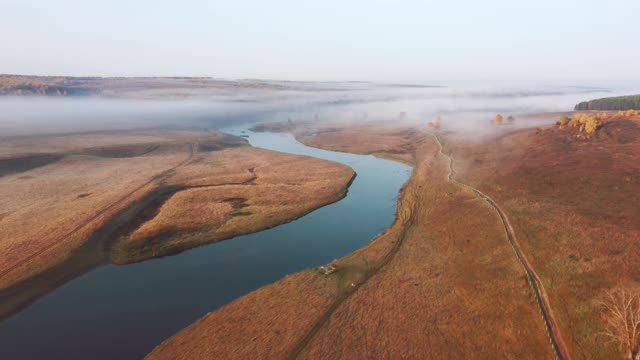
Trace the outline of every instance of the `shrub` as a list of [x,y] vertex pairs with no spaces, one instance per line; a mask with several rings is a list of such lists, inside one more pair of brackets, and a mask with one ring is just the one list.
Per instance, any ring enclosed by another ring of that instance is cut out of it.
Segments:
[[581,123],[581,119],[583,115],[584,114],[579,113],[576,113],[573,115],[573,119],[580,123]]
[[584,129],[587,134],[593,134],[597,130],[597,126],[598,126],[596,118],[592,116],[588,116],[586,120],[584,125]]

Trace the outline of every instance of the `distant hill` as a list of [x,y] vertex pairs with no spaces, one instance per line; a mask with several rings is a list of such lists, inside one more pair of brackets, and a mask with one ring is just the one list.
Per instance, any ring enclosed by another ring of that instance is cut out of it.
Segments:
[[57,76],[39,76],[4,74],[0,74],[0,96],[62,96],[95,95],[107,97],[120,97],[163,98],[199,96],[216,92],[226,92],[230,90],[290,91],[313,91],[342,90],[341,86],[331,87],[314,83],[286,81],[254,80],[228,80],[204,77],[79,77]]
[[640,110],[640,94],[636,95],[613,97],[604,98],[581,102],[575,106],[575,110],[579,111],[584,110],[626,110],[633,109]]
[[79,95],[87,93],[74,82],[78,80],[62,77],[25,76],[17,75],[0,75],[0,95],[31,96],[37,95],[44,96],[58,96]]

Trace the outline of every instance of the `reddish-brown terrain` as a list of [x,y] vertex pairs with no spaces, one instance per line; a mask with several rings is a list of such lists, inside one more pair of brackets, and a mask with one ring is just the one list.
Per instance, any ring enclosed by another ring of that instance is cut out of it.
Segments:
[[[369,125],[358,130],[325,129],[324,136],[331,139],[331,148],[353,146],[366,153],[395,153],[386,144],[397,144],[410,133],[413,144],[397,157],[404,162],[410,156],[416,164],[413,175],[402,191],[396,223],[365,247],[336,261],[337,272],[327,277],[312,269],[295,274],[243,297],[208,315],[160,345],[150,354],[149,358],[346,358],[452,358],[469,357],[552,358],[554,353],[537,303],[524,271],[506,237],[504,228],[496,211],[475,193],[449,179],[449,158],[441,152],[435,137],[406,128],[385,129]],[[369,142],[372,136],[381,136],[386,130],[390,137],[383,142]]]
[[[247,295],[206,316],[156,347],[148,358],[484,358],[587,358],[606,359],[622,357],[621,350],[603,334],[606,321],[601,302],[611,290],[637,290],[640,274],[634,260],[640,256],[638,194],[640,186],[640,118],[616,116],[598,122],[597,130],[589,135],[577,127],[553,125],[538,129],[500,127],[494,135],[480,138],[444,130],[434,134],[403,128],[367,126],[341,127],[282,126],[307,144],[339,150],[378,154],[391,153],[403,162],[410,156],[416,167],[399,198],[396,222],[370,244],[334,262],[337,272],[326,276],[313,268],[290,276]],[[385,141],[370,141],[385,136]]]
[[619,117],[603,123],[593,135],[588,136],[571,127],[554,126],[542,131],[526,131],[502,137],[489,143],[464,143],[454,140],[449,148],[453,153],[460,178],[490,194],[510,216],[515,230],[532,264],[542,279],[572,357],[577,358],[614,358],[620,356],[616,345],[601,335],[604,324],[600,302],[608,291],[619,289],[633,289],[639,285],[640,270],[634,261],[640,254],[640,211],[637,205],[640,200],[640,118]]

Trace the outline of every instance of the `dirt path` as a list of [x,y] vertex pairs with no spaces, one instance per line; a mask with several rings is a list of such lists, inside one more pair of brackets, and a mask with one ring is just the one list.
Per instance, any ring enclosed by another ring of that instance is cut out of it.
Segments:
[[88,219],[84,221],[62,237],[38,250],[27,257],[22,259],[0,272],[0,280],[17,268],[27,264],[40,255],[55,248],[64,243],[66,239],[73,235],[92,222],[112,209],[126,201],[134,194],[154,182],[161,180],[178,168],[188,163],[193,157],[199,144],[196,143],[189,143],[189,154],[186,159],[169,169],[163,171],[157,175],[153,176],[150,180],[132,190],[116,201],[101,210]]
[[[318,332],[327,322],[333,314],[340,306],[344,302],[357,292],[360,287],[366,283],[391,261],[403,244],[408,231],[411,227],[414,221],[415,209],[411,208],[416,204],[412,203],[409,208],[398,206],[396,222],[401,222],[401,229],[396,241],[392,247],[384,256],[378,264],[368,269],[359,281],[351,286],[346,293],[342,292],[337,297],[325,311],[308,332],[299,340],[295,344],[293,348],[285,359],[296,359],[305,347],[308,345]],[[408,187],[404,186],[404,191],[417,191],[412,187]]]
[[534,295],[547,331],[547,336],[553,348],[556,358],[562,360],[567,360],[571,359],[567,348],[550,305],[549,299],[540,279],[524,254],[516,237],[512,226],[506,214],[497,204],[494,200],[479,190],[453,178],[455,174],[453,157],[444,153],[442,139],[437,135],[433,135],[439,147],[439,153],[449,159],[449,172],[447,176],[448,180],[470,190],[494,209],[497,213],[501,221],[504,228],[506,237],[518,261],[524,270],[529,284]]

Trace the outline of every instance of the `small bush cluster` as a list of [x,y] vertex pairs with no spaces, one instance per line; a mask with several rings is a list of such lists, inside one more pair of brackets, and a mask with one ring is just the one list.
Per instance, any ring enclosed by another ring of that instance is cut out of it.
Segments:
[[557,123],[561,127],[567,126],[573,128],[577,128],[579,132],[584,132],[589,135],[594,134],[601,125],[611,117],[606,113],[591,114],[579,113],[573,114],[573,118],[570,118],[566,115],[562,115]]
[[[501,125],[504,123],[505,119],[503,115],[501,114],[497,114],[493,120],[491,122],[496,125]],[[512,116],[510,115],[506,117],[506,122],[510,124],[514,122],[515,120],[516,119]]]

